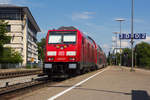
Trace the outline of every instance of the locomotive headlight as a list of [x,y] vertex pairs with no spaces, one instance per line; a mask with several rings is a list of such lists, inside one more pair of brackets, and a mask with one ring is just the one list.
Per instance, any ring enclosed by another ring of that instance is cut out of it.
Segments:
[[54,58],[52,57],[47,60],[54,60]]
[[76,59],[72,57],[70,57],[69,60],[75,61]]
[[58,46],[57,44],[56,48],[60,48],[59,44]]
[[56,51],[48,51],[47,54],[49,56],[56,56]]
[[76,51],[67,51],[66,55],[69,56],[76,56]]
[[66,44],[65,46],[64,44],[64,48],[67,48]]

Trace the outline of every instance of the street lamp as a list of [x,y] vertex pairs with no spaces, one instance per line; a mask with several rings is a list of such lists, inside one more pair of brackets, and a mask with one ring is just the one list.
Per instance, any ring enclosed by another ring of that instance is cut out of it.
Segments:
[[[120,39],[120,67],[122,62],[121,51],[121,37]],[[117,19],[115,20],[120,22],[120,36],[121,34],[121,22],[126,20],[119,18],[121,19]]]
[[116,66],[117,64],[117,36],[118,32],[113,32],[116,36]]
[[133,20],[134,22],[134,0],[132,0],[132,4],[131,15],[131,42],[132,56],[132,64],[131,71],[134,71],[133,66],[134,61],[133,58],[133,45],[134,41],[133,40],[134,36],[134,32],[133,27],[134,29],[133,25],[134,27],[133,22],[134,24]]

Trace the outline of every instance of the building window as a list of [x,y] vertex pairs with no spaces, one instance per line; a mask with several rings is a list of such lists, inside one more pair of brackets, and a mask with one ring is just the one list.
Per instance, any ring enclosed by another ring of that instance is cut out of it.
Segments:
[[11,26],[9,25],[6,26],[7,32],[11,32]]
[[0,11],[1,12],[0,15],[0,19],[9,20],[21,20],[23,18],[23,14],[22,10],[23,12],[22,8],[9,8],[5,7],[7,8],[1,8]]

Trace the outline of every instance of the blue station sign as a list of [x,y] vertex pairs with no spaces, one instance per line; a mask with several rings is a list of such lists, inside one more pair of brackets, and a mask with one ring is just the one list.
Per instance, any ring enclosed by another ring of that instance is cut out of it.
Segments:
[[[136,39],[146,39],[146,33],[134,33],[134,34],[133,38]],[[129,33],[130,34],[123,33],[121,34],[119,34],[119,39],[131,39],[131,34]]]

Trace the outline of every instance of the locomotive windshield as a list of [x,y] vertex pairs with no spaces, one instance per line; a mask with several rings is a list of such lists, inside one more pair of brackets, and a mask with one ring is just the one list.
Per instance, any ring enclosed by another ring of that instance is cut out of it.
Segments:
[[73,44],[76,43],[76,32],[72,32],[68,31],[70,32],[50,32],[49,39],[48,43],[53,44],[63,44],[61,43],[66,44],[71,44],[69,43]]
[[50,35],[49,38],[49,43],[61,43],[62,37],[61,35]]

